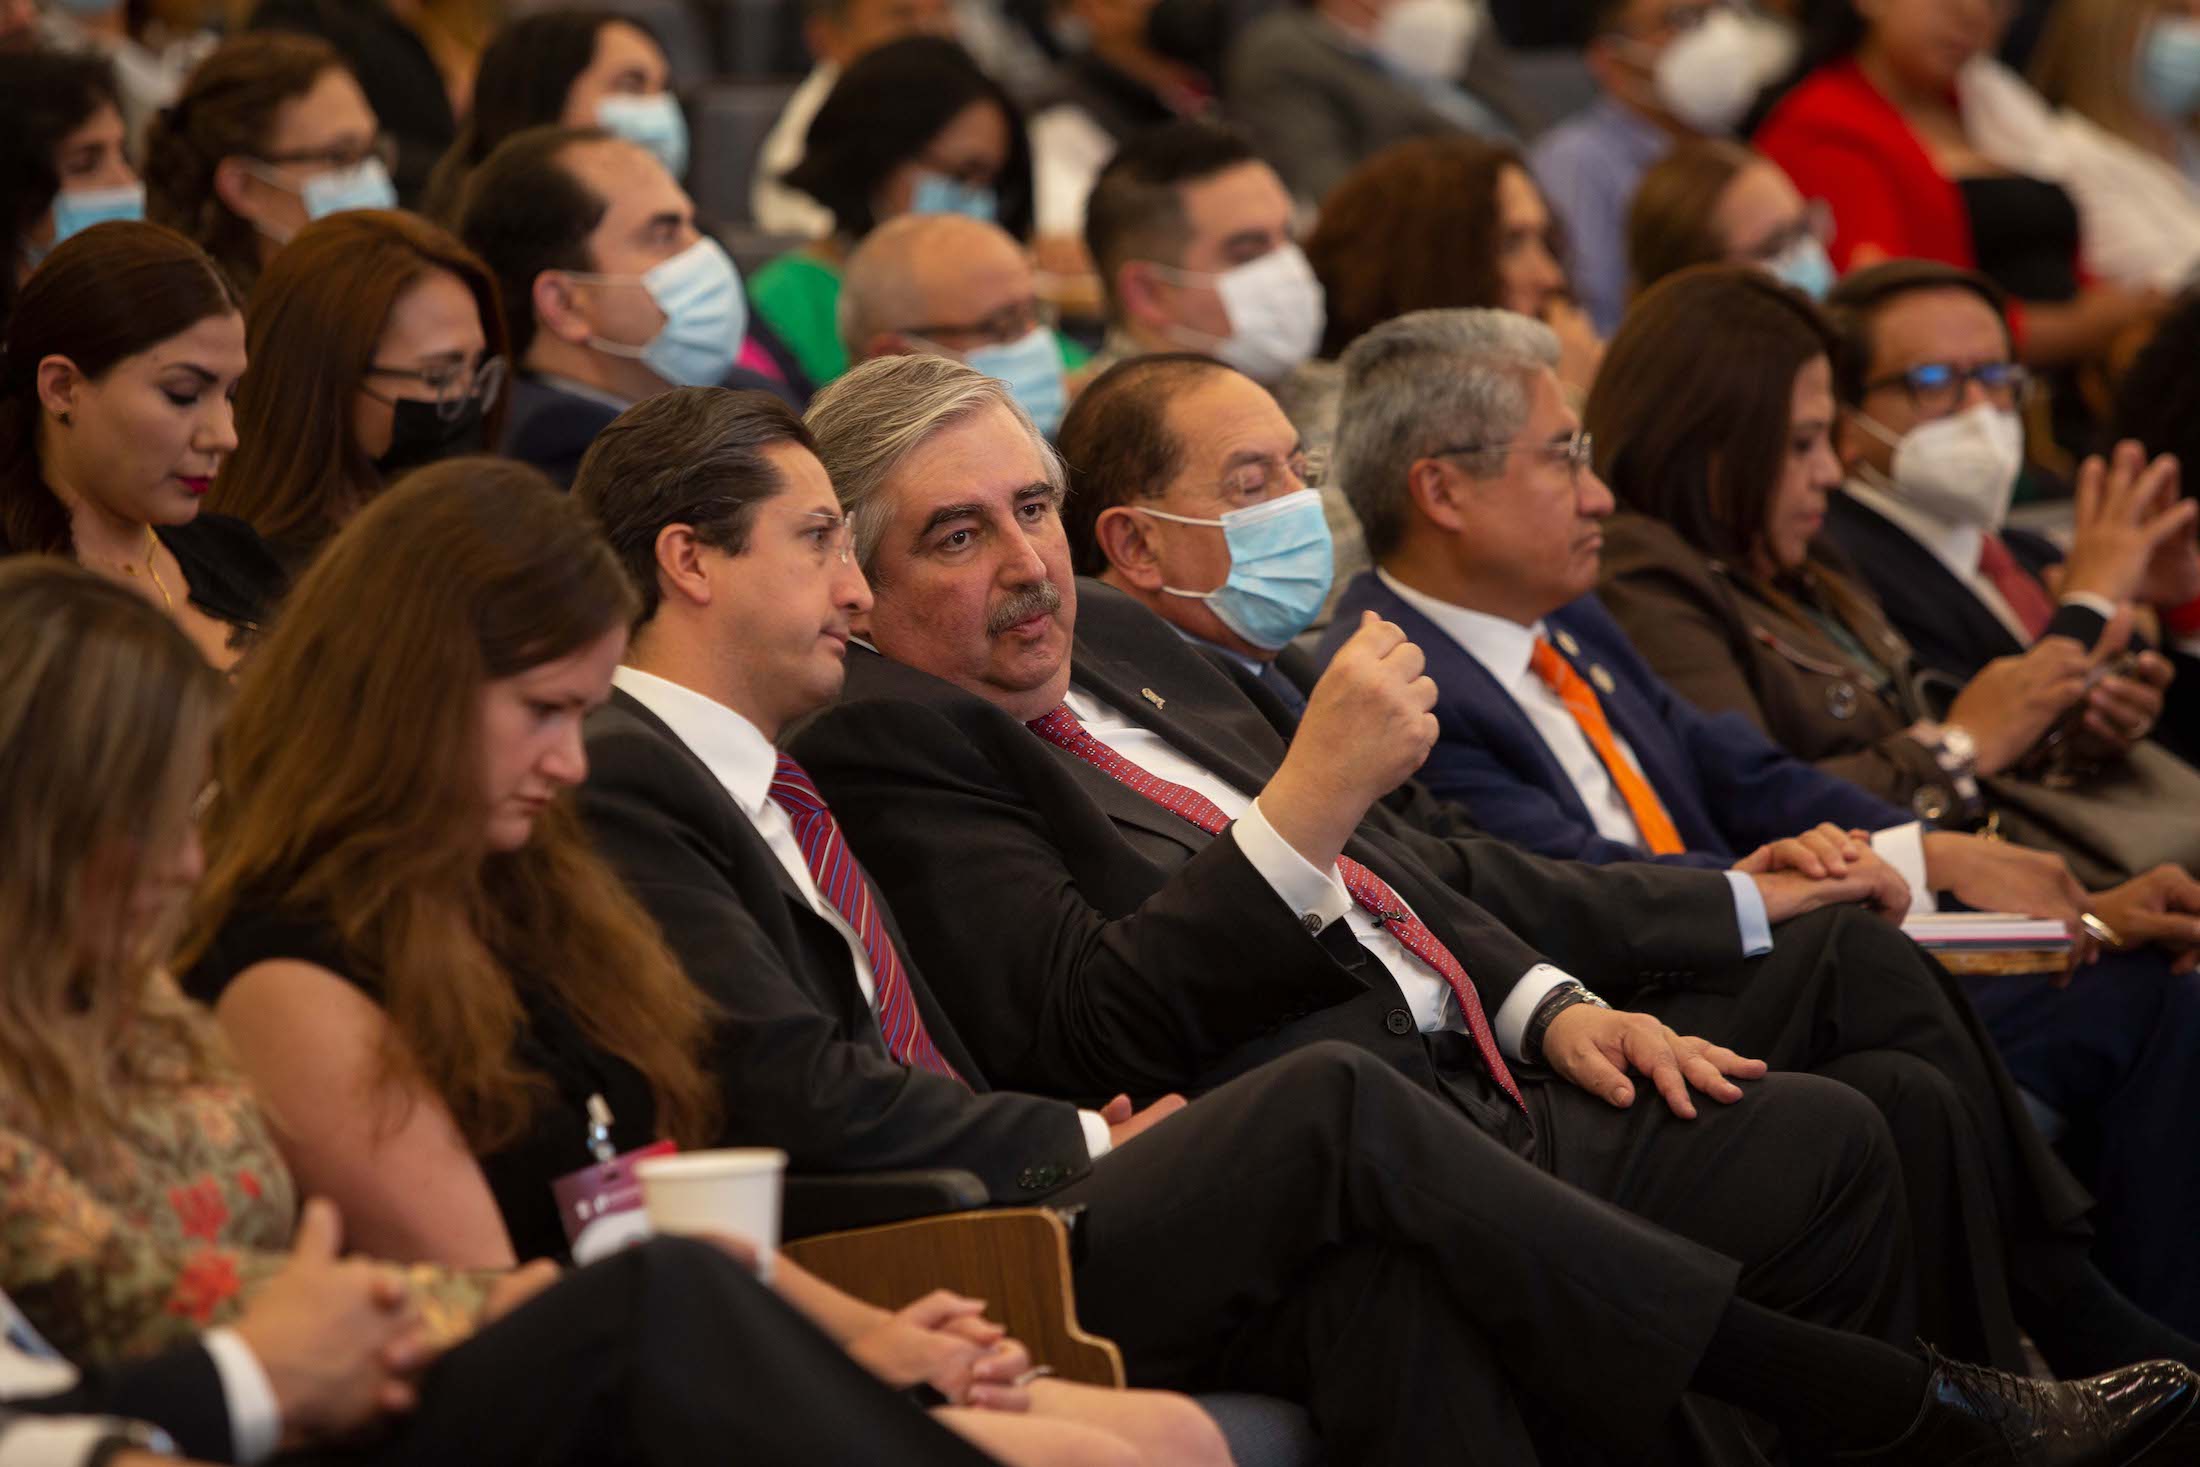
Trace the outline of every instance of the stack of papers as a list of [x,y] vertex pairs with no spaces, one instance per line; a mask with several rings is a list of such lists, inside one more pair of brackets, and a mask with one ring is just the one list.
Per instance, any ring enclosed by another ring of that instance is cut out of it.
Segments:
[[2060,921],[2002,913],[1961,912],[1920,914],[1908,918],[1903,925],[1904,933],[1928,949],[1971,951],[2036,951],[2067,948],[2072,944],[2069,934]]

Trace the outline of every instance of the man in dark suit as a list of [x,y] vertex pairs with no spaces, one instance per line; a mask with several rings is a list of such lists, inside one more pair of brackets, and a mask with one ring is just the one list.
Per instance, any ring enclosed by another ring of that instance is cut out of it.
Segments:
[[[925,955],[917,921],[866,874],[897,827],[929,818],[922,801],[889,801],[854,842],[841,833],[854,807],[824,803],[804,766],[774,754],[771,739],[839,686],[853,624],[873,610],[864,579],[845,558],[852,533],[800,425],[750,399],[677,392],[640,406],[600,439],[577,485],[635,575],[645,611],[612,705],[590,720],[589,826],[727,1018],[720,1072],[735,1125],[794,1148],[802,1166],[948,1165],[975,1169],[998,1198],[1085,1206],[1079,1285],[1086,1318],[1123,1341],[1135,1379],[1245,1386],[1307,1399],[1333,1453],[1356,1462],[1591,1460],[1642,1450],[1686,1387],[1748,1402],[1806,1436],[1894,1439],[1916,1408],[1883,1371],[1903,1357],[1857,1337],[1798,1323],[1733,1297],[1734,1264],[1628,1216],[1567,1183],[1597,1169],[1599,1148],[1570,1118],[1615,1115],[1604,1100],[1527,1075],[1534,1123],[1467,1034],[1446,1034],[1448,1085],[1421,1048],[1305,1044],[1174,1111],[1168,1100],[1135,1114],[1121,1098],[1084,1115],[1070,1102],[991,1091],[955,1020],[965,1013],[926,979],[989,959],[983,944]],[[1212,971],[1209,992],[1126,1000],[1116,1025],[1191,1022],[1176,1050],[1256,1043],[1287,1003],[1308,1006],[1365,988],[1369,958],[1340,921],[1316,935],[1287,907],[1217,932],[1204,901],[1272,898],[1226,838],[1179,892],[1148,901],[1146,933],[1112,942],[1121,961],[1176,946]],[[1637,1207],[1755,1254],[1740,1287],[1861,1324],[1888,1306],[1864,1277],[1888,1267],[1884,1194],[1861,1232],[1846,1197],[1830,1214],[1776,1187],[1744,1219],[1701,1194],[1699,1167],[1682,1159],[1610,1188]],[[1820,1086],[1767,1083],[1744,1105],[1702,1117],[1705,1141],[1852,1173],[1840,1192],[1872,1192],[1886,1162],[1856,1156],[1857,1109]],[[1839,1351],[1804,1367],[1807,1399],[1835,1378],[1860,1387],[1872,1425],[1813,1410],[1785,1384],[1729,1376],[1743,1337],[1797,1366],[1810,1351]],[[1044,888],[988,883],[990,832],[973,826],[955,904],[1007,914]],[[1094,1091],[1108,1035],[1092,1032],[1095,1049],[1058,1092],[1159,1091],[1151,1070]],[[1362,1014],[1394,1039],[1414,1027],[1397,997]],[[1818,1286],[1832,1238],[1871,1257]],[[1937,1460],[1927,1434],[1913,1429],[1891,1460]],[[924,358],[929,373],[1006,392],[956,363]],[[1180,672],[1227,697],[1228,685],[1189,652]],[[1798,1148],[1795,1125],[1823,1126],[1827,1145]],[[1535,1139],[1562,1129],[1582,1140],[1562,1154]],[[1753,1069],[1700,1045],[1690,1055]],[[857,370],[898,376],[903,358]]]
[[733,282],[698,320],[673,320],[644,276],[690,251],[723,251],[697,229],[691,200],[649,151],[596,128],[539,128],[506,140],[475,168],[460,198],[455,229],[495,275],[502,298],[515,370],[501,453],[541,469],[562,487],[569,486],[589,442],[627,406],[683,382],[706,382],[791,396],[786,384],[737,365],[748,313],[738,272],[726,261]]
[[[2090,900],[2055,857],[1949,831],[1926,830],[1901,811],[1777,748],[1738,716],[1708,717],[1671,693],[1588,592],[1598,574],[1599,527],[1612,496],[1585,462],[1586,442],[1550,371],[1557,345],[1546,330],[1498,311],[1420,312],[1374,329],[1347,353],[1342,463],[1346,491],[1366,521],[1379,568],[1353,582],[1340,605],[1394,619],[1428,655],[1441,734],[1421,775],[1439,795],[1463,802],[1483,827],[1541,852],[1598,862],[1650,859],[1681,866],[1750,867],[1786,833],[1821,826],[1817,854],[1831,864],[1884,860],[1903,872],[1896,910],[1950,888],[1974,906],[2035,901],[2028,910],[2072,914]],[[1910,1172],[1920,1242],[1944,1238],[1949,1256],[1926,1275],[1952,1281],[1966,1258],[1986,1321],[2000,1321],[1999,1349],[2014,1350],[2008,1295],[2016,1282],[2016,1313],[2054,1357],[2070,1347],[2070,1320],[2113,1321],[2127,1314],[2067,1231],[2041,1231],[2038,1213],[2003,1193],[1999,1211],[1958,1195],[1941,1198],[1915,1167]],[[2151,1093],[2153,1114],[2187,1113],[2193,1100],[2176,1045],[2139,1045],[2125,991],[2169,981],[2158,956],[2132,955],[2089,977],[2074,996],[2055,989],[2065,1065],[2084,1053],[2100,1077],[2077,1110],[2089,1128],[2109,1102]],[[2085,1341],[2105,1330],[2131,1351],[2195,1350],[2132,1319],[2085,1326]],[[2126,889],[2096,904],[2138,934],[2146,914]],[[2200,1202],[2189,1185],[2172,1181],[2148,1202],[2181,1216]],[[2024,1051],[2037,1047],[1995,1005],[1996,1032]],[[2006,1234],[2013,1264],[1982,1267],[1992,1234]],[[2008,1081],[1989,1060],[1984,1068],[2012,1118]],[[1903,1142],[1910,1141],[1895,1097],[1877,1092]],[[1951,1005],[1981,1041],[1967,1005],[1949,990]]]
[[[1925,261],[1897,261],[1854,273],[1838,286],[1827,303],[1841,338],[1833,379],[1842,409],[1835,442],[1850,478],[1828,507],[1827,532],[1864,574],[1888,616],[1926,666],[1965,684],[1993,659],[2017,654],[2046,636],[2064,636],[2093,648],[2120,605],[2139,601],[2168,608],[2200,595],[2200,557],[2194,545],[2195,502],[2178,497],[2178,466],[2166,457],[2146,466],[2137,448],[2120,449],[2111,470],[2083,473],[2073,548],[2066,557],[2043,537],[2007,530],[2004,523],[2024,459],[2020,412],[2032,381],[2017,363],[2000,290],[1980,275]],[[2105,679],[2090,692],[2084,739],[2095,757],[2117,756],[2147,735],[2160,715],[2172,668],[2158,653],[2147,651],[2126,674]]]
[[[1724,870],[1744,851],[1830,820],[1843,846],[1852,827],[1900,824],[1908,817],[1671,698],[1592,601],[1566,605],[1596,568],[1571,550],[1595,518],[1543,480],[1572,470],[1509,454],[1489,482],[1482,515],[1441,530],[1391,480],[1430,471],[1418,448],[1481,441],[1485,427],[1450,421],[1458,404],[1497,397],[1491,371],[1433,314],[1379,329],[1351,382],[1343,465],[1388,569],[1355,579],[1331,643],[1373,609],[1424,650],[1437,691],[1438,740],[1420,778],[1463,806],[1478,827],[1545,854],[1606,862],[1653,858],[1630,824],[1626,844],[1600,833],[1585,813],[1589,800],[1631,819],[1606,776],[1600,788],[1577,789],[1569,768],[1597,760],[1562,704],[1548,713],[1580,747],[1569,765],[1510,694],[1462,643],[1391,584],[1431,546],[1473,556],[1481,572],[1450,594],[1473,601],[1480,581],[1521,582],[1531,609],[1553,607],[1553,654],[1577,661],[1584,688],[1594,676],[1612,728],[1668,810],[1686,849],[1654,858],[1675,865]],[[2021,1357],[2008,1280],[2026,1280],[2025,1311],[2060,1356],[2072,1285],[2039,1286],[2042,1276],[2090,1281],[2079,1243],[2028,1244],[2030,1238],[2066,1239],[2088,1200],[2045,1150],[1977,1018],[1946,974],[1889,931],[1819,961],[1799,961],[1812,935],[1786,927],[1780,961],[1764,963],[1741,991],[1665,991],[1640,1000],[1670,1022],[1722,1034],[1778,1066],[1834,1074],[1865,1090],[1888,1115],[1903,1160],[1922,1266],[1921,1317],[1930,1336],[2007,1361]],[[1204,358],[1186,357],[1129,364],[1087,386],[1059,438],[1074,471],[1066,524],[1080,562],[1160,615],[1234,677],[1285,732],[1296,722],[1281,711],[1313,678],[1281,674],[1296,648],[1275,649],[1320,601],[1321,586],[1277,573],[1279,541],[1254,546],[1209,519],[1299,495],[1292,426],[1256,385]],[[1409,786],[1388,803],[1433,834],[1455,829],[1461,811]],[[1500,312],[1458,316],[1492,323],[1485,354],[1529,328]],[[1515,627],[1524,659],[1529,632],[1512,620],[1461,615],[1501,640]],[[1837,1033],[1793,1022],[1830,1004],[1847,1015]],[[2134,1352],[2126,1335],[2100,1355],[2076,1349],[2063,1364]],[[1468,515],[1465,485],[1448,486],[1446,515]],[[1563,415],[1526,432],[1532,442],[1570,430]],[[1901,882],[1881,879],[1889,902],[1905,901]],[[1412,396],[1412,383],[1431,383],[1436,403]],[[1256,623],[1272,610],[1284,619],[1263,633]],[[2004,1235],[2020,1264],[2003,1267]],[[1985,1144],[1948,1140],[1975,1131]]]

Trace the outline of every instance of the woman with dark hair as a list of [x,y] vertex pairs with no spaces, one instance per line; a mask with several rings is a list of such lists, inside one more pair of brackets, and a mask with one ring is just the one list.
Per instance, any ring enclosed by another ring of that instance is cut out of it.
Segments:
[[2070,365],[2103,356],[2124,331],[2149,319],[2161,306],[2156,292],[2090,281],[2080,268],[2080,219],[2070,195],[2061,185],[2022,173],[1984,144],[1967,112],[1980,105],[1976,77],[1998,44],[2010,13],[2006,6],[1967,0],[1808,0],[1801,78],[1771,109],[1754,140],[1807,197],[1826,200],[1833,214],[1832,259],[1842,272],[1893,258],[1922,258],[1980,271],[2025,305],[2010,312],[2022,358],[2033,365]]
[[1681,143],[1644,174],[1629,209],[1626,240],[1631,287],[1637,293],[1690,266],[1720,263],[1752,263],[1816,300],[1822,300],[1837,280],[1825,246],[1831,231],[1830,214],[1823,205],[1806,201],[1779,168],[1747,146],[1727,139],[1705,138]]
[[792,352],[811,383],[822,387],[849,367],[837,320],[841,269],[849,252],[879,223],[906,213],[964,213],[996,222],[1019,240],[1029,241],[1033,225],[1032,165],[1021,112],[1006,91],[952,41],[921,35],[893,42],[868,53],[845,70],[810,126],[802,159],[782,180],[825,206],[835,218],[832,235],[766,264],[749,282],[755,311]]
[[[1951,727],[1970,732],[1980,776],[2006,776],[2084,691],[2083,676],[2044,676],[2034,654],[1993,664],[1940,710],[1869,590],[1820,534],[1827,498],[1843,478],[1832,444],[1836,336],[1809,300],[1754,269],[1726,266],[1684,270],[1638,298],[1615,338],[1583,419],[1620,512],[1606,521],[1600,597],[1659,675],[1699,709],[1743,716],[1792,753],[1930,819],[1958,820],[1960,799],[1937,753]],[[2034,977],[1972,984],[1972,993],[2020,1084],[2066,1118],[2099,1205],[2094,1255],[2111,1278],[2157,1317],[2189,1335],[2200,1330],[2200,1275],[2189,1250],[2191,1208],[2200,1204],[2200,1168],[2172,1138],[2197,1103],[2189,1057],[2200,1031],[2200,937],[2190,914],[2200,903],[2200,882],[2168,865],[2091,897],[2090,906],[2128,946],[2159,942],[2166,954],[2125,953],[2064,988]],[[2053,1362],[2066,1317],[2021,1318]]]
[[535,126],[599,127],[651,150],[677,180],[686,173],[690,142],[683,112],[670,88],[668,59],[656,39],[639,21],[608,10],[561,8],[518,17],[499,30],[484,52],[475,79],[471,109],[454,142],[431,173],[420,211],[442,222],[453,223],[466,176],[507,138]]
[[245,334],[236,291],[199,249],[171,231],[145,223],[111,222],[82,231],[60,245],[26,281],[0,352],[0,552],[59,554],[130,587],[169,614],[215,666],[231,666],[260,615],[258,591],[274,564],[249,526],[202,510],[202,498],[236,442],[231,400],[245,366]]
[[347,209],[395,207],[398,198],[388,170],[392,150],[357,80],[328,43],[306,36],[261,31],[230,39],[192,73],[179,100],[160,114],[148,134],[145,167],[148,218],[184,233],[206,250],[245,292],[271,257],[310,220]]
[[125,153],[125,132],[109,63],[87,56],[29,52],[0,54],[0,227],[6,230],[10,260],[0,271],[0,323],[4,321],[23,278],[61,241],[92,224],[110,219],[142,218],[145,192]]
[[482,261],[447,231],[416,216],[398,211],[357,210],[310,223],[271,263],[251,295],[246,320],[247,355],[262,368],[248,375],[237,394],[239,445],[212,487],[208,507],[250,523],[293,576],[339,526],[401,473],[441,458],[480,451],[500,440],[507,345],[497,285]]
[[1323,356],[1334,358],[1369,328],[1409,312],[1430,308],[1495,307],[1543,320],[1558,332],[1565,355],[1558,373],[1566,387],[1585,393],[1603,349],[1588,318],[1569,295],[1560,230],[1520,156],[1508,147],[1462,136],[1411,139],[1384,149],[1353,170],[1326,198],[1305,250],[1328,300]]

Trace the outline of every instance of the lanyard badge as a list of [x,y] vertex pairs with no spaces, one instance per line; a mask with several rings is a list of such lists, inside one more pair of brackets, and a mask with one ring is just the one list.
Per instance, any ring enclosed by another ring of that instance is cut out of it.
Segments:
[[589,1096],[587,1145],[596,1163],[553,1180],[552,1188],[574,1263],[584,1266],[651,1236],[640,1180],[635,1175],[634,1164],[642,1159],[675,1153],[678,1147],[668,1139],[622,1154],[615,1153],[610,1136],[613,1114],[599,1093]]

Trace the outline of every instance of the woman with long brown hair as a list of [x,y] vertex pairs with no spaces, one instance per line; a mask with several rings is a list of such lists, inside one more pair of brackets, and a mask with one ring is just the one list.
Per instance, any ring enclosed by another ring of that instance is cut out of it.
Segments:
[[114,222],[94,226],[62,242],[26,282],[0,352],[0,553],[58,553],[129,587],[175,619],[209,660],[226,668],[260,617],[260,589],[274,572],[273,561],[246,525],[201,510],[208,486],[236,443],[230,398],[245,367],[244,331],[236,292],[202,252],[174,232],[144,223]]
[[387,171],[392,150],[356,78],[330,44],[310,36],[277,32],[255,32],[229,38],[190,75],[178,100],[159,114],[147,134],[145,163],[146,217],[189,236],[210,254],[240,290],[249,290],[264,265],[308,220],[353,207],[394,207],[398,198]]
[[521,465],[467,457],[424,470],[372,504],[309,570],[244,675],[220,745],[218,797],[206,828],[211,868],[191,925],[189,987],[215,1009],[274,1116],[295,1171],[342,1206],[361,1245],[392,1255],[490,1267],[564,1251],[549,1179],[589,1165],[590,1096],[608,1101],[621,1150],[666,1137],[695,1146],[715,1135],[716,1093],[700,1066],[706,1006],[614,877],[592,855],[563,792],[585,774],[579,721],[604,696],[624,646],[634,593],[586,517]]
[[1519,155],[1508,148],[1461,135],[1411,139],[1385,148],[1361,164],[1327,196],[1305,249],[1326,294],[1328,320],[1321,355],[1333,358],[1373,326],[1415,310],[1491,306],[1542,320],[1559,333],[1564,354],[1558,375],[1569,388],[1586,392],[1603,349],[1592,324],[1571,296],[1563,261],[1562,223],[1555,219]]
[[256,369],[240,386],[236,403],[240,443],[211,489],[209,507],[251,523],[293,575],[340,525],[404,471],[453,455],[483,451],[500,436],[506,339],[496,283],[478,257],[440,226],[400,211],[357,210],[312,222],[271,262],[252,292],[246,315],[246,345]]

